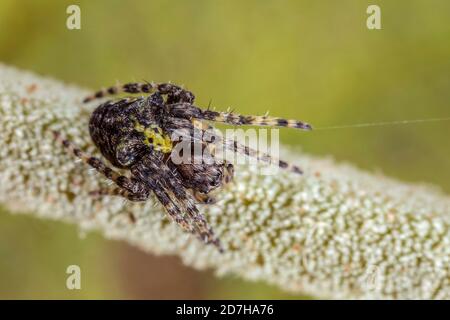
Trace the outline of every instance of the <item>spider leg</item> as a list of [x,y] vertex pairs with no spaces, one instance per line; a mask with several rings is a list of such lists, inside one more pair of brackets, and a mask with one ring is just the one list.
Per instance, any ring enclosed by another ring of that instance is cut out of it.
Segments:
[[298,174],[302,174],[303,172],[298,166],[290,164],[288,162],[278,159],[277,159],[266,153],[262,152],[241,144],[235,140],[223,140],[222,142],[225,148],[226,148],[237,153],[240,153],[266,163],[278,165],[282,169]]
[[[215,135],[215,143],[221,143],[225,148],[234,152],[243,154],[250,157],[255,158],[259,161],[277,165],[281,168],[298,174],[302,174],[303,172],[298,166],[290,164],[288,162],[274,158],[270,155],[251,148],[247,146],[241,144],[236,140],[227,140],[223,139],[220,135]],[[234,172],[232,165],[225,162],[226,168],[227,170],[225,171],[224,178],[228,180],[226,183],[230,182]],[[191,136],[182,134],[182,136],[188,139],[195,139]],[[212,143],[207,146],[211,151],[214,145],[214,144]],[[206,136],[205,130],[203,130],[203,136]]]
[[[204,216],[199,212],[192,195],[188,193],[186,189],[165,163],[161,159],[154,155],[146,155],[138,165],[132,169],[132,173],[141,180],[148,181],[157,196],[156,192],[163,193],[171,200],[172,205],[168,208],[173,211],[185,212],[193,231],[199,239],[208,244],[214,244],[222,252],[220,241],[216,238],[213,231],[209,226]],[[163,205],[167,208],[163,202]]]
[[241,115],[229,112],[219,112],[210,110],[202,111],[202,119],[218,122],[235,125],[248,125],[263,126],[280,127],[295,128],[305,130],[312,130],[312,126],[307,123],[297,120],[289,120],[281,118],[265,116]]
[[119,187],[114,187],[116,188],[103,188],[89,192],[89,194],[95,198],[100,198],[106,196],[119,196],[127,199],[134,202],[139,202],[146,201],[148,198],[149,193],[141,194],[135,194],[130,192],[123,188]]
[[168,214],[183,230],[192,233],[196,233],[193,227],[186,218],[180,209],[180,207],[176,204],[176,200],[164,187],[160,182],[154,180],[148,181],[152,187],[153,192]]
[[191,119],[207,120],[210,121],[220,122],[233,125],[248,125],[265,126],[282,127],[295,128],[305,130],[313,130],[310,124],[297,120],[289,120],[280,118],[265,116],[241,115],[230,112],[220,112],[212,110],[203,110],[188,103],[175,103],[167,106],[175,116]]
[[92,95],[85,98],[83,101],[85,103],[108,96],[110,96],[122,93],[129,93],[133,94],[140,93],[151,93],[156,91],[167,95],[171,97],[171,103],[179,102],[183,102],[192,103],[196,97],[189,91],[185,90],[179,86],[169,83],[156,83],[144,82],[142,83],[129,83],[122,85],[118,85],[103,89],[96,92]]
[[102,188],[92,191],[89,192],[89,195],[95,198],[101,198],[105,196],[124,196],[124,194],[125,190],[121,188],[117,187],[113,188]]
[[120,174],[106,165],[103,161],[84,152],[67,139],[63,138],[58,131],[52,131],[56,140],[64,146],[68,151],[103,175],[108,179],[114,182],[119,187],[125,190],[121,191],[122,195],[134,201],[143,201],[147,199],[149,194],[149,191],[147,186],[136,179],[127,177]]

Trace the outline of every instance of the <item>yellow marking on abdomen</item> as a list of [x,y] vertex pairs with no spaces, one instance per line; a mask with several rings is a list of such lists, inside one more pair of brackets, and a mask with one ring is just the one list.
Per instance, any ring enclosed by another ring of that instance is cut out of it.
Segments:
[[144,134],[145,137],[144,142],[147,146],[153,146],[154,150],[160,151],[164,153],[169,153],[173,150],[173,145],[169,135],[164,134],[161,128],[153,124],[149,129],[136,121],[135,124],[135,130]]

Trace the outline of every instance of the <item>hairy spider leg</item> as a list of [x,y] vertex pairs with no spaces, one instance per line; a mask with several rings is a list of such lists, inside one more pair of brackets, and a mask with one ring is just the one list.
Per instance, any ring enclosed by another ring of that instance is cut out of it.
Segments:
[[[261,152],[247,146],[243,145],[236,140],[228,140],[224,139],[219,135],[214,136],[217,138],[214,142],[209,144],[215,146],[215,143],[220,143],[226,148],[234,152],[240,153],[250,157],[256,158],[259,161],[271,164],[277,165],[282,169],[298,174],[303,174],[303,172],[298,166],[290,164],[288,162],[278,159],[277,159],[266,153]],[[189,136],[181,133],[182,136],[197,141],[201,141],[200,139],[193,136]],[[232,170],[231,175],[229,171],[227,176],[224,177],[229,180],[230,182],[234,172]],[[202,130],[204,137],[206,133],[206,130]],[[213,147],[207,147],[211,150]],[[231,165],[230,169],[233,170],[233,168]]]
[[141,83],[129,83],[121,85],[112,86],[108,88],[102,89],[87,97],[82,101],[85,103],[108,96],[110,96],[122,93],[128,93],[132,94],[141,93],[152,93],[156,91],[170,96],[171,98],[171,103],[184,102],[189,103],[193,103],[195,97],[193,93],[189,91],[184,89],[177,85],[169,83],[156,83],[145,82]]
[[200,108],[187,103],[175,103],[167,106],[176,116],[177,116],[189,119],[197,119],[224,123],[234,125],[249,125],[262,126],[283,127],[300,129],[305,130],[312,130],[312,126],[302,121],[296,120],[289,120],[281,118],[266,116],[244,115],[237,114],[230,112],[222,112],[211,110],[203,110]]
[[223,182],[225,185],[229,183],[233,180],[234,174],[234,166],[226,161],[224,161],[223,164],[225,169],[223,178]]
[[183,214],[179,207],[174,200],[174,197],[164,187],[160,182],[152,179],[149,182],[151,186],[152,190],[157,198],[171,218],[185,231],[192,233],[195,233],[195,230]]
[[81,160],[92,167],[97,171],[102,174],[108,179],[114,182],[120,189],[114,192],[132,201],[144,201],[148,199],[149,193],[148,189],[144,184],[137,180],[132,178],[129,178],[120,174],[109,167],[105,164],[99,158],[93,157],[84,152],[73,144],[72,142],[62,137],[58,131],[52,131],[53,134],[56,140],[64,146],[68,151]]
[[188,215],[190,219],[189,222],[190,228],[189,230],[194,234],[202,241],[207,244],[214,244],[222,253],[223,250],[219,240],[214,236],[214,232],[208,225],[206,221],[202,215],[198,213],[198,211],[194,203],[190,199],[188,202],[187,198],[178,198],[175,194],[173,187],[171,188],[169,187],[170,183],[166,180],[162,179],[157,182],[159,186],[154,190],[157,192],[163,192],[168,198],[171,202],[170,210],[178,212],[178,215],[186,219],[182,212],[182,207]]
[[265,116],[243,115],[236,114],[229,112],[220,112],[209,110],[205,110],[202,114],[203,118],[207,120],[229,124],[236,125],[250,125],[261,126],[282,127],[293,128],[305,130],[312,130],[312,126],[307,123],[297,120],[290,120],[281,118]]
[[132,170],[141,179],[152,179],[154,185],[157,185],[162,188],[165,193],[177,209],[181,212],[181,208],[183,208],[192,223],[195,234],[204,242],[213,244],[221,251],[223,250],[219,241],[215,236],[213,230],[208,225],[204,216],[200,213],[195,205],[194,199],[186,190],[169,168],[159,157],[154,154],[149,154],[144,157],[142,162]]
[[245,155],[256,159],[259,161],[267,163],[276,165],[282,169],[298,174],[303,174],[303,172],[298,166],[290,164],[288,162],[275,158],[268,154],[254,149],[239,143],[235,140],[223,140],[222,142],[224,146],[228,149],[237,153],[240,153]]
[[[184,218],[182,213],[172,200],[174,195],[171,195],[160,185],[156,182],[152,181],[151,185],[151,189],[168,214],[183,230],[191,233],[195,233],[195,231],[188,221]],[[89,194],[97,197],[106,196],[121,196],[130,199],[128,195],[126,190],[125,190],[118,187],[114,188],[105,188],[94,191]]]
[[[62,138],[59,132],[53,131],[56,140],[61,143],[66,149],[87,164],[91,166],[117,184],[119,188],[97,190],[92,192],[93,195],[113,195],[125,197],[131,201],[144,201],[148,199],[149,195],[149,188],[143,183],[136,179],[126,177],[116,172],[105,165],[100,159],[90,156],[83,152],[67,139]],[[170,216],[186,231],[193,232],[193,229],[178,208],[171,202],[170,197],[156,181],[151,189],[154,193],[159,201],[164,207]]]
[[127,198],[128,198],[126,195],[126,190],[119,187],[115,187],[113,188],[102,188],[89,192],[90,195],[96,198],[99,198],[105,196],[121,196]]

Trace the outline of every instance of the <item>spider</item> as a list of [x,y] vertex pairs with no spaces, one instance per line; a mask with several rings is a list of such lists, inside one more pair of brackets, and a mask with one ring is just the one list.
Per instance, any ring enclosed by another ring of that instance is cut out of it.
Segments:
[[[72,154],[113,182],[115,186],[92,191],[92,195],[103,196],[111,195],[123,197],[131,201],[146,201],[153,193],[173,220],[186,231],[194,234],[204,243],[213,245],[223,252],[220,242],[202,214],[198,212],[197,203],[210,204],[215,201],[210,192],[232,182],[234,170],[233,165],[224,161],[183,163],[179,164],[172,161],[171,152],[178,142],[171,139],[175,131],[183,129],[187,138],[193,138],[195,129],[204,130],[215,130],[207,122],[220,122],[232,125],[250,125],[288,127],[308,130],[312,127],[304,122],[264,116],[245,116],[227,112],[219,112],[208,109],[204,110],[194,105],[194,94],[172,83],[159,84],[144,82],[113,86],[99,91],[83,100],[84,103],[97,99],[122,93],[134,94],[143,93],[148,95],[134,98],[130,97],[107,101],[99,105],[92,113],[89,122],[89,131],[94,144],[113,167],[130,171],[128,176],[122,175],[99,158],[91,156],[66,139],[57,131],[53,131],[54,137]],[[228,141],[224,139],[220,141],[226,149],[267,162],[272,162],[270,155],[262,153],[241,144],[234,140]],[[277,160],[279,167],[301,175],[301,169],[281,160]],[[209,148],[211,141],[200,141],[192,140],[203,148]]]

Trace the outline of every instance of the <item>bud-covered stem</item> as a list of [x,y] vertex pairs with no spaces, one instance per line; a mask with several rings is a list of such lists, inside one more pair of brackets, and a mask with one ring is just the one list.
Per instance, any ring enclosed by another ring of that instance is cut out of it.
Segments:
[[0,203],[13,212],[28,212],[40,217],[73,222],[83,230],[99,230],[108,238],[124,240],[149,252],[160,254],[177,254],[186,264],[199,269],[212,268],[219,274],[234,274],[249,280],[262,280],[290,291],[305,293],[321,298],[450,298],[450,198],[431,187],[407,185],[382,176],[362,172],[348,165],[336,165],[332,160],[316,158],[282,150],[281,156],[302,167],[306,173],[302,176],[281,172],[274,176],[260,176],[255,169],[243,166],[236,168],[235,182],[218,194],[218,203],[200,207],[224,244],[225,253],[221,254],[212,246],[206,246],[168,220],[154,198],[143,204],[126,202],[118,198],[95,199],[88,193],[106,185],[106,180],[68,154],[54,141],[51,130],[61,131],[87,152],[98,155],[90,140],[87,124],[92,105],[86,106],[81,103],[87,91],[0,64]]

